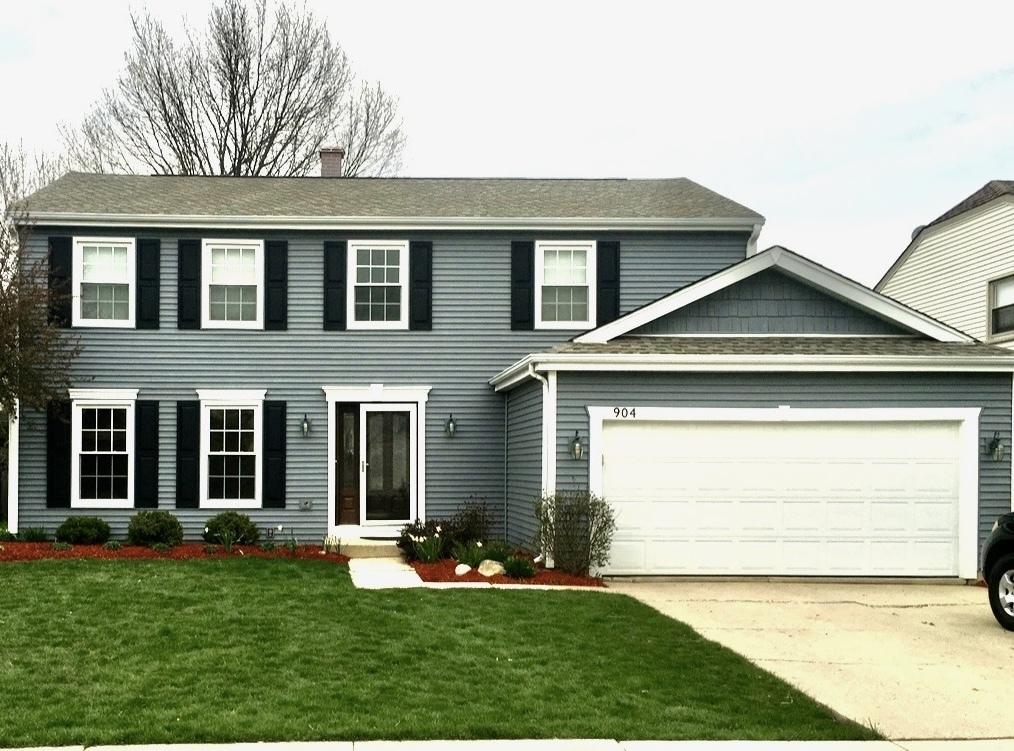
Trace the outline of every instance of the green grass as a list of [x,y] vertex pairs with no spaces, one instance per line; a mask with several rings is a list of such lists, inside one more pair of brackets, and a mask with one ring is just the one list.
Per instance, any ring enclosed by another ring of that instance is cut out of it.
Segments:
[[559,737],[695,739],[849,739],[874,737],[872,731],[836,720],[831,712],[776,678],[680,624],[627,597],[566,591],[418,590],[372,592],[353,589],[346,568],[327,563],[230,558],[212,561],[53,561],[0,566],[0,746],[264,740]]

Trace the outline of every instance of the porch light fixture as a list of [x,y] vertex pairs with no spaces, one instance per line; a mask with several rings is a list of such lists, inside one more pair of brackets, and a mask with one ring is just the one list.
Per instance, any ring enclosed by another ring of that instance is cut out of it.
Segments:
[[301,429],[303,437],[307,437],[310,431],[311,426],[310,422],[306,413],[304,413],[303,419],[301,423]]
[[452,413],[451,413],[446,421],[444,426],[444,430],[445,434],[449,437],[453,437],[456,433],[457,425]]
[[993,438],[988,445],[988,451],[992,459],[997,462],[1002,461],[1005,455],[1005,447],[1002,440],[999,435],[999,432],[994,432]]
[[575,431],[574,437],[570,442],[570,453],[575,460],[579,460],[583,457],[584,448],[578,431]]

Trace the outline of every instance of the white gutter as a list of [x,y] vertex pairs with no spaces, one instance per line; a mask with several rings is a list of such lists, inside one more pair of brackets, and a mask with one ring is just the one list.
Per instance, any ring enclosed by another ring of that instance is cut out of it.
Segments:
[[274,229],[281,230],[356,230],[374,231],[391,230],[560,230],[600,232],[622,230],[655,231],[758,231],[763,221],[756,218],[588,217],[429,217],[307,216],[185,215],[30,211],[23,224],[116,227]]
[[19,447],[20,427],[18,419],[20,412],[19,402],[15,400],[15,413],[8,416],[9,423],[8,444],[8,487],[7,491],[8,511],[8,530],[12,533],[18,532],[19,518]]
[[755,255],[757,252],[758,239],[764,222],[759,222],[753,225],[753,229],[747,243],[745,256],[748,257]]
[[549,481],[549,452],[550,442],[547,438],[549,423],[547,416],[549,405],[549,382],[547,378],[536,371],[534,363],[530,363],[526,376],[533,378],[542,383],[542,412],[541,483],[543,494],[548,493]]
[[888,356],[866,355],[788,355],[593,354],[548,353],[529,355],[490,379],[489,383],[498,390],[509,388],[528,377],[537,369],[550,368],[554,371],[696,371],[700,372],[765,371],[807,372],[814,371],[846,372],[851,371],[992,372],[1014,372],[1014,356]]

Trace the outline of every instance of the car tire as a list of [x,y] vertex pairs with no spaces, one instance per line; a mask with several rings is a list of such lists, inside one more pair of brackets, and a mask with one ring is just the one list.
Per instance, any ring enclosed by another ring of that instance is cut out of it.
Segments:
[[987,578],[987,583],[990,605],[996,619],[1003,628],[1014,631],[1014,554],[1007,554],[1000,558],[992,567]]

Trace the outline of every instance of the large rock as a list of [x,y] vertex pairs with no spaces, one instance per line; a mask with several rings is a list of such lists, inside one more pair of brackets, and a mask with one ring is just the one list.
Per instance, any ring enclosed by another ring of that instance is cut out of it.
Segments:
[[505,574],[505,569],[503,565],[496,561],[487,559],[481,562],[478,568],[478,572],[483,576],[488,577]]
[[456,576],[462,576],[468,573],[472,570],[470,566],[464,563],[460,563],[455,566],[454,572]]

